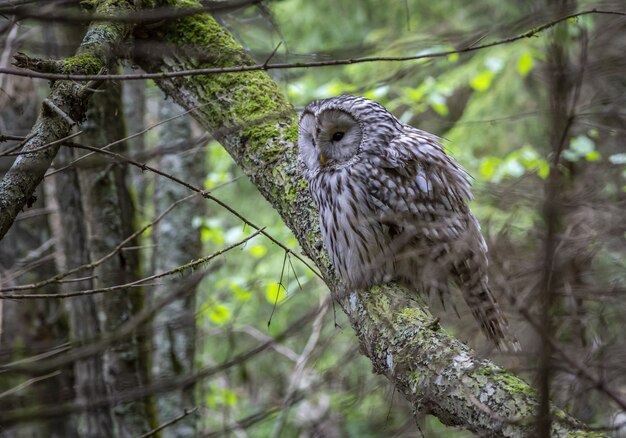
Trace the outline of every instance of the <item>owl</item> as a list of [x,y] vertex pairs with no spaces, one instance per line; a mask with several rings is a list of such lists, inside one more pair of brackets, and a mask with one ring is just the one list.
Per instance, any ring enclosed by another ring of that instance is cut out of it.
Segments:
[[475,318],[488,338],[501,349],[517,348],[517,343],[509,331],[507,322],[488,286],[486,244],[481,234],[479,224],[467,204],[472,198],[469,176],[454,159],[447,155],[437,137],[401,122],[381,105],[367,98],[344,95],[338,97],[312,102],[303,111],[299,124],[299,164],[319,211],[322,238],[332,263],[345,287],[349,289],[365,288],[390,281],[397,281],[413,289],[446,298],[449,282],[456,283]]

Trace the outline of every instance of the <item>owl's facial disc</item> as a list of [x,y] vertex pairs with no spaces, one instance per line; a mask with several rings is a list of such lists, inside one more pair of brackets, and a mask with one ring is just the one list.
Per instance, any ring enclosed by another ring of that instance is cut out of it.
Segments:
[[319,162],[323,167],[335,163],[342,163],[348,161],[358,152],[362,139],[362,131],[360,126],[356,120],[350,115],[344,111],[336,109],[329,109],[318,114],[317,121],[316,145],[318,150],[318,158]]
[[299,125],[298,139],[299,153],[299,160],[304,169],[308,171],[313,171],[319,167],[318,151],[315,144],[316,122],[314,114],[310,111],[306,111],[301,118]]

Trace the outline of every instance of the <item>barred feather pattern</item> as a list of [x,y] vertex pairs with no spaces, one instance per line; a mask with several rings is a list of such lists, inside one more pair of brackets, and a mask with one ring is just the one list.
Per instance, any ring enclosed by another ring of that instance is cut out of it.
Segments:
[[439,294],[443,301],[447,296],[449,280],[458,285],[472,313],[486,335],[501,349],[518,349],[518,343],[509,331],[507,322],[488,286],[487,269],[487,247],[481,234],[479,224],[467,205],[472,198],[469,176],[445,151],[436,136],[402,123],[381,105],[369,99],[345,95],[310,103],[301,116],[299,130],[299,163],[320,213],[320,225],[324,243],[334,266],[346,288],[362,288],[391,281],[399,281],[413,289]]

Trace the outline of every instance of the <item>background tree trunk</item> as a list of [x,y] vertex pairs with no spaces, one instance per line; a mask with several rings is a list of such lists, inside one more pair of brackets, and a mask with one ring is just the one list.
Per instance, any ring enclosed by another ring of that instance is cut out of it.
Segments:
[[[57,217],[52,219],[52,227],[57,243],[57,250],[56,254],[58,271],[63,272],[90,263],[85,213],[83,209],[81,192],[76,169],[71,168],[54,176],[53,183],[47,186],[52,190],[47,194],[55,200],[54,208],[58,213]],[[100,327],[98,305],[93,294],[65,302],[69,313],[70,341],[76,347],[93,341],[102,334]],[[108,393],[102,353],[74,362],[74,374],[76,398],[79,403],[86,403],[90,400]],[[91,437],[113,436],[114,426],[110,408],[104,407],[88,411],[78,419],[78,432],[80,436]],[[66,286],[67,291],[93,289],[93,269],[82,269],[67,278],[71,280]],[[67,164],[76,157],[72,150],[64,148],[59,151],[58,158]]]
[[[153,367],[154,375],[161,379],[190,375],[194,369],[196,333],[196,293],[191,292],[183,298],[170,303],[154,319],[154,335]],[[201,256],[202,250],[199,228],[193,225],[194,217],[204,217],[206,204],[200,197],[196,196],[185,201],[158,222],[152,234],[154,246],[153,261],[153,272],[162,272],[175,268]],[[192,140],[191,121],[185,114],[168,122],[160,127],[160,146],[173,151],[159,158],[159,169],[173,176],[201,185],[205,176],[205,144],[190,148]],[[163,423],[182,414],[185,410],[195,407],[193,386],[158,396],[159,420]],[[173,204],[189,196],[188,190],[175,182],[156,176],[154,183],[154,203],[157,215],[169,208]],[[194,436],[196,432],[196,422],[194,416],[189,416],[162,431],[163,437],[179,437]],[[177,279],[170,279],[154,289],[150,296],[152,301],[164,298],[176,287]],[[181,114],[183,110],[170,100],[166,100],[160,108],[161,119],[166,120]]]
[[[127,185],[128,172],[126,163],[110,163],[96,155],[92,160],[87,159],[78,163],[84,210],[88,233],[88,246],[91,260],[96,261],[106,256],[134,232],[134,208]],[[145,385],[149,380],[149,333],[145,327],[103,352],[105,379],[110,392],[114,394]],[[84,133],[81,139],[88,145],[102,147],[126,137],[119,83],[109,83],[93,97],[87,112],[87,120],[83,126]],[[123,323],[134,317],[143,307],[144,291],[140,288],[125,288],[94,297],[98,307],[103,334],[112,333]],[[94,269],[94,287],[99,288],[125,284],[140,278],[139,254],[136,241],[132,240],[116,255],[97,265]],[[113,408],[117,436],[140,436],[156,426],[154,409],[151,398],[139,401],[120,404]],[[117,152],[127,153],[126,143],[122,142],[113,146]]]

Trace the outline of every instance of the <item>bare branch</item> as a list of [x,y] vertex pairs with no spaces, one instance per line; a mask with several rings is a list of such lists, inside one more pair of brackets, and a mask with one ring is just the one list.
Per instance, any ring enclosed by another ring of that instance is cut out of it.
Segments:
[[0,294],[0,299],[44,299],[67,298],[110,292],[126,288],[144,286],[147,282],[182,272],[189,269],[193,269],[199,266],[207,263],[233,249],[244,244],[257,235],[263,233],[264,229],[261,228],[245,238],[235,243],[221,249],[212,254],[198,259],[172,269],[142,278],[123,284],[107,287],[67,292],[40,294],[20,294],[4,293]]
[[105,81],[120,80],[166,79],[202,75],[210,75],[228,73],[241,73],[257,71],[336,66],[376,62],[403,62],[437,58],[445,58],[453,54],[461,54],[473,52],[534,37],[547,30],[561,23],[577,17],[593,14],[626,16],[626,12],[618,11],[592,9],[573,13],[534,28],[518,35],[479,45],[473,43],[469,46],[457,49],[434,52],[424,54],[398,57],[390,56],[378,56],[295,63],[267,63],[221,67],[198,68],[154,73],[105,75],[83,74],[60,74],[36,72],[13,68],[0,68],[0,74],[4,74],[51,80],[71,80],[78,81],[101,80]]
[[[57,82],[53,87],[47,99],[47,105],[43,106],[39,118],[23,148],[23,152],[30,152],[54,141],[67,136],[74,123],[83,119],[86,111],[88,98],[93,92],[74,82]],[[16,159],[13,165],[0,182],[0,239],[6,234],[20,210],[33,202],[33,194],[60,147],[57,143],[52,147],[30,153]],[[98,73],[112,61],[113,49],[124,40],[131,30],[131,26],[103,24],[93,24],[89,29],[75,56],[64,62],[69,71],[77,71],[85,73]],[[121,12],[133,9],[131,0],[120,2],[100,2],[100,8],[105,12],[117,11]]]
[[120,13],[113,15],[99,13],[77,12],[73,10],[66,10],[61,13],[54,9],[50,10],[39,7],[20,6],[12,4],[0,4],[0,14],[7,15],[13,15],[18,19],[33,19],[69,23],[98,23],[96,22],[135,24],[147,24],[191,16],[202,13],[212,13],[227,12],[262,3],[264,0],[205,1],[203,7],[189,8],[179,8],[165,7]]
[[182,414],[166,422],[154,429],[141,436],[140,438],[148,438],[157,435],[161,431],[190,415],[196,413],[198,408],[194,406],[194,408],[187,410],[186,408]]

